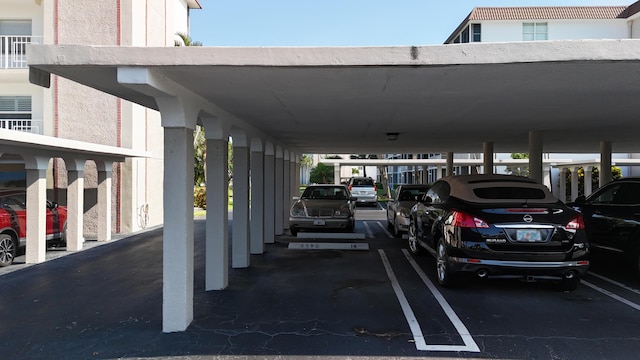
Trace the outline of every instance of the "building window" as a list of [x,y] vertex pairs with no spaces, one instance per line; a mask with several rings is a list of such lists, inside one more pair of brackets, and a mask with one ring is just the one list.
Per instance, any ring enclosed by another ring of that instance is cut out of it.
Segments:
[[32,126],[32,102],[30,96],[0,96],[0,128],[31,132],[33,131]]
[[548,39],[548,27],[546,21],[541,23],[523,23],[523,41],[527,41],[546,40]]
[[481,24],[470,24],[463,29],[453,40],[453,43],[462,43],[477,42],[481,42]]

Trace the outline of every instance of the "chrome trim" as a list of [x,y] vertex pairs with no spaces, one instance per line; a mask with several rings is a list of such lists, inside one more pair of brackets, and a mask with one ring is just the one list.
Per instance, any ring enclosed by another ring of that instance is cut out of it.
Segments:
[[[468,261],[468,258],[463,258],[451,257],[450,259],[456,263],[477,265],[498,266],[504,267],[529,268],[553,268],[576,267],[584,267],[589,266],[589,263],[583,264],[578,264],[579,261],[544,262],[513,261],[491,260],[473,259],[473,261]],[[583,262],[588,260],[579,260]]]
[[493,225],[497,228],[514,229],[555,229],[555,225],[534,224],[516,224],[498,225]]

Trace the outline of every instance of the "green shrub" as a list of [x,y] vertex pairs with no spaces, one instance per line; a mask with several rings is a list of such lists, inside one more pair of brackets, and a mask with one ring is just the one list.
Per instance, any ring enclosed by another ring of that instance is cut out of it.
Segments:
[[194,207],[203,208],[201,209],[206,209],[206,187],[199,187],[199,186],[194,188]]

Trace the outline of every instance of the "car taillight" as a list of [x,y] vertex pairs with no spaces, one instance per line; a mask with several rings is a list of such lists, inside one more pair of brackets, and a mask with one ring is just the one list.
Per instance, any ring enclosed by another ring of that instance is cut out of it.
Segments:
[[377,188],[375,184],[373,186],[374,192],[377,192]]
[[575,230],[584,229],[585,227],[583,216],[580,214],[570,220],[565,226],[566,229]]
[[489,228],[489,225],[483,220],[466,213],[458,211],[453,211],[452,217],[453,215],[452,225],[454,226],[468,228]]
[[352,191],[353,185],[349,185],[349,191]]

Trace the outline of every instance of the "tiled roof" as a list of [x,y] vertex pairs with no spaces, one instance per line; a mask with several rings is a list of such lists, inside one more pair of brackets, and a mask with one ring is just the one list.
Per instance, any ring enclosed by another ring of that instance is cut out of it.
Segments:
[[628,6],[573,6],[571,7],[482,7],[474,8],[467,19],[468,21],[479,20],[520,20],[547,19],[551,20],[556,19],[611,19],[622,18]]

